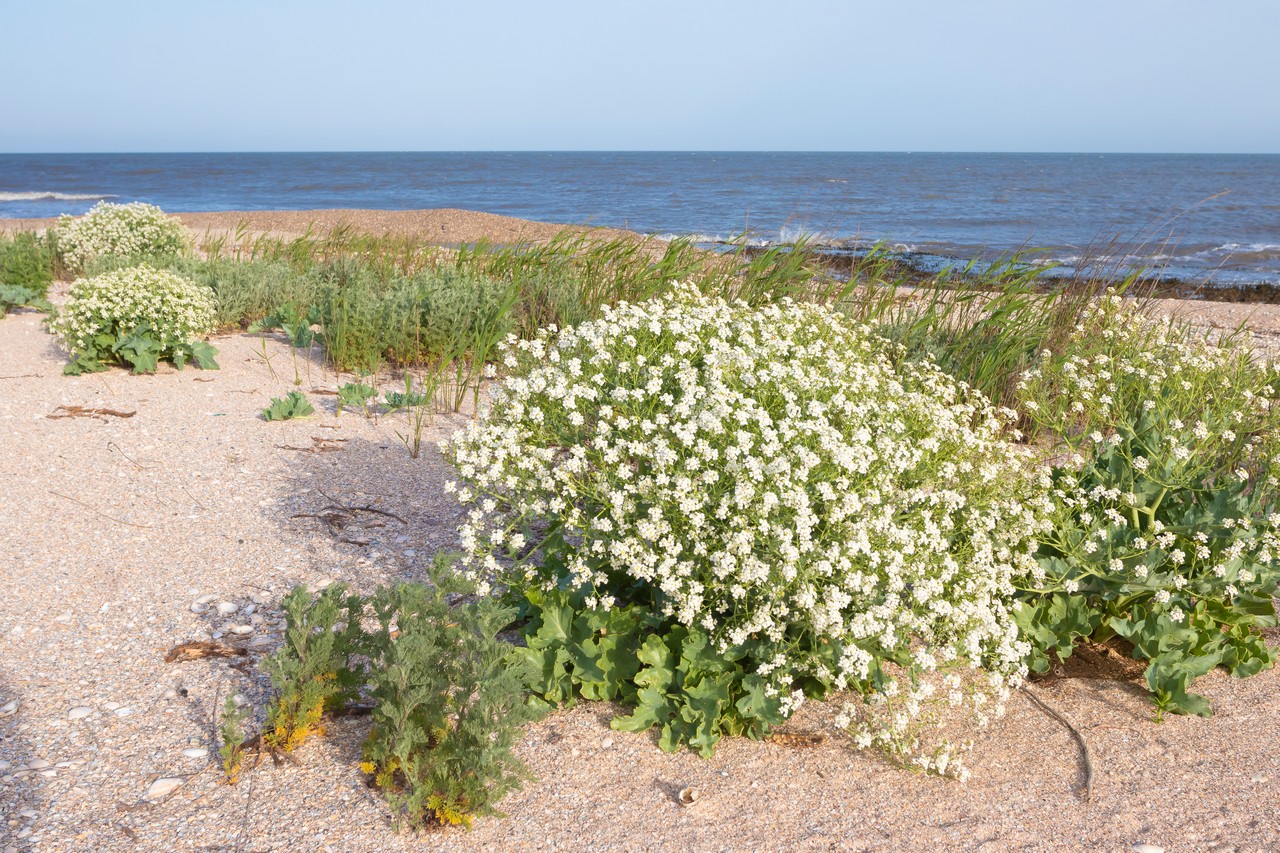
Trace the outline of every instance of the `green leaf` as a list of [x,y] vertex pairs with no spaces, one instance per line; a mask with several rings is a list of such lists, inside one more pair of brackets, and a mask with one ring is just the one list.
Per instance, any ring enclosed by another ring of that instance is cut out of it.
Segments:
[[198,368],[208,370],[215,370],[220,368],[216,362],[215,357],[218,351],[212,345],[204,341],[196,341],[190,345],[190,352]]

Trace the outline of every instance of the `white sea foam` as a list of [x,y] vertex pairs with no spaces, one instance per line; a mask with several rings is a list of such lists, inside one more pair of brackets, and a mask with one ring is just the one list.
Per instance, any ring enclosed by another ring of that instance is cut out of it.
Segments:
[[64,193],[50,191],[42,192],[10,192],[0,191],[0,203],[8,202],[53,200],[62,201],[94,200],[118,197],[112,194],[86,194]]

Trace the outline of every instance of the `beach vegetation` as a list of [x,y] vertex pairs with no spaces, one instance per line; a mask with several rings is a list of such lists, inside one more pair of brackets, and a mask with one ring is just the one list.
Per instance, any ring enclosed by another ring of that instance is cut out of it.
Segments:
[[371,784],[386,795],[396,827],[418,829],[430,825],[470,827],[476,816],[497,815],[496,803],[530,776],[513,752],[514,741],[532,713],[526,704],[519,669],[511,664],[511,647],[497,636],[515,614],[492,597],[478,596],[462,577],[447,570],[451,559],[440,556],[433,566],[431,584],[407,583],[381,587],[368,596],[355,595],[339,584],[314,594],[298,586],[283,600],[287,623],[285,644],[267,663],[277,695],[268,711],[267,746],[284,750],[296,749],[312,736],[323,734],[327,719],[353,705],[372,711],[373,725],[363,745],[361,769],[370,776]]
[[270,404],[260,412],[264,420],[269,422],[290,420],[309,416],[315,413],[315,409],[304,394],[298,391],[291,391],[284,397],[271,399]]
[[67,268],[75,272],[83,271],[87,264],[100,257],[134,258],[161,259],[175,257],[187,251],[192,241],[187,229],[176,219],[168,216],[159,207],[139,202],[120,204],[101,201],[81,217],[62,216],[55,227],[56,243],[60,258]]
[[250,713],[244,707],[237,705],[233,695],[228,695],[225,701],[219,731],[222,743],[219,753],[222,760],[222,768],[227,784],[234,785],[238,782],[244,766],[247,738],[244,725]]
[[339,416],[344,409],[358,408],[367,414],[369,413],[369,403],[377,397],[378,393],[376,388],[361,381],[343,383],[337,390],[337,412]]
[[69,300],[51,324],[70,353],[72,360],[63,371],[68,374],[100,371],[112,364],[126,365],[136,373],[155,373],[159,360],[167,360],[180,370],[190,361],[203,369],[216,369],[216,350],[201,338],[214,329],[214,296],[207,288],[173,273],[144,264],[77,280],[71,285]]
[[30,232],[19,232],[9,237],[0,236],[0,286],[21,288],[30,292],[36,298],[47,298],[49,287],[55,276],[57,261],[56,239],[51,236],[43,236]]
[[1211,343],[1175,324],[1153,322],[1113,295],[1092,304],[1060,356],[1049,355],[1022,375],[1017,385],[1034,435],[1044,436],[1061,460],[1052,467],[1055,524],[1042,538],[1036,571],[1020,581],[1018,621],[1032,644],[1031,669],[1044,672],[1054,659],[1066,658],[1079,641],[1105,642],[1117,638],[1132,648],[1132,656],[1148,662],[1145,678],[1158,712],[1211,714],[1208,700],[1187,690],[1195,679],[1219,666],[1240,677],[1274,666],[1277,651],[1266,643],[1262,630],[1277,626],[1274,602],[1280,582],[1280,520],[1275,462],[1280,409],[1280,376],[1272,365],[1256,360],[1242,335]]
[[1038,535],[1048,519],[1047,480],[1003,434],[1011,418],[927,362],[901,359],[894,345],[828,309],[787,299],[757,309],[685,288],[666,297],[604,309],[599,320],[529,340],[511,340],[499,363],[508,374],[486,413],[445,448],[461,477],[453,487],[469,514],[460,534],[472,576],[505,592],[530,616],[525,628],[534,694],[557,706],[580,696],[620,701],[636,709],[613,724],[623,730],[661,729],[660,743],[671,750],[686,744],[708,755],[722,734],[765,734],[809,697],[850,690],[875,703],[901,692],[905,699],[888,719],[861,718],[864,743],[901,746],[928,690],[925,674],[958,679],[954,671],[982,672],[970,708],[986,720],[1017,680],[1025,651],[1006,598],[1013,578],[1031,570]]
[[6,315],[11,311],[18,308],[30,308],[51,313],[54,307],[34,290],[23,287],[5,284],[0,284],[0,318]]

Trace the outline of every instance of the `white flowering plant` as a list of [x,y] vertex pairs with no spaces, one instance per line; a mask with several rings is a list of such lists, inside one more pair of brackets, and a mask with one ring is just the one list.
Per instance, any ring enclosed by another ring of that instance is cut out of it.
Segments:
[[1063,354],[1026,373],[1019,388],[1036,431],[1057,437],[1064,459],[1053,469],[1055,511],[1053,532],[1044,537],[1036,571],[1018,581],[1023,599],[1017,618],[1032,646],[1031,669],[1044,671],[1054,655],[1064,659],[1083,637],[1099,643],[1118,636],[1132,644],[1134,657],[1149,661],[1145,677],[1159,716],[1166,712],[1209,715],[1209,702],[1187,690],[1192,681],[1219,665],[1242,678],[1274,665],[1276,654],[1258,630],[1278,624],[1273,601],[1280,581],[1277,492],[1269,445],[1277,433],[1277,376],[1271,367],[1256,361],[1245,341],[1229,340],[1212,345],[1172,326],[1147,320],[1133,307],[1112,295],[1087,316]]
[[105,256],[129,258],[175,256],[183,253],[191,244],[190,234],[180,221],[169,216],[159,207],[139,202],[116,204],[103,201],[98,203],[79,219],[66,214],[60,217],[56,227],[57,245],[65,263],[73,270],[83,270],[92,260]]
[[[460,535],[472,572],[513,596],[524,607],[530,687],[551,705],[579,697],[619,700],[636,708],[613,725],[633,731],[659,726],[664,749],[687,744],[708,755],[724,733],[761,736],[809,697],[847,688],[868,697],[906,696],[874,731],[856,730],[860,745],[903,745],[929,692],[917,676],[961,670],[976,672],[985,691],[972,699],[985,718],[1020,677],[1028,650],[1010,613],[1014,577],[1028,575],[1048,512],[1047,480],[1006,437],[1010,417],[930,364],[909,364],[875,334],[828,310],[787,300],[759,309],[699,296],[689,287],[660,299],[603,309],[601,319],[509,344],[501,363],[507,373],[487,414],[443,446],[462,476],[452,487],[468,513]],[[943,698],[968,701],[955,689]],[[898,672],[910,681],[900,695]]]
[[73,358],[63,371],[70,375],[103,370],[112,363],[129,366],[136,374],[156,371],[160,359],[170,360],[180,370],[189,360],[204,369],[217,369],[215,348],[199,338],[215,329],[214,295],[210,289],[169,272],[158,270],[144,264],[73,282],[69,300],[52,324]]

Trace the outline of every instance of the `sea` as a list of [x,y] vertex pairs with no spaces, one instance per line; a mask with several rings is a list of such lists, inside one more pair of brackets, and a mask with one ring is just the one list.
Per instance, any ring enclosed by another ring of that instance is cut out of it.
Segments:
[[803,239],[834,253],[859,253],[879,242],[907,262],[926,270],[1017,254],[1067,276],[1106,267],[1142,265],[1171,280],[1235,287],[1280,284],[1280,155],[762,152],[451,152],[0,154],[0,219],[82,214],[98,201],[147,201],[171,212],[238,210],[352,208],[394,209],[461,208],[549,222],[617,227],[664,237],[689,237],[701,244],[766,246]]

